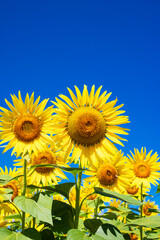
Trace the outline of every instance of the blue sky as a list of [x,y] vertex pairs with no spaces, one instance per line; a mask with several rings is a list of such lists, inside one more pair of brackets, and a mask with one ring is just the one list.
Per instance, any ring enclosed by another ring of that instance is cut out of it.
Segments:
[[[125,155],[137,148],[146,147],[148,153],[152,149],[160,154],[160,143],[159,139],[160,131],[159,123],[160,115],[159,107],[160,103],[159,95],[160,83],[160,30],[159,26],[160,20],[160,1],[120,1],[116,0],[110,1],[106,0],[98,1],[63,1],[44,1],[40,0],[16,1],[7,0],[0,3],[0,76],[1,87],[0,106],[6,107],[4,100],[6,98],[11,101],[10,94],[17,94],[20,89],[24,97],[28,91],[29,95],[34,91],[36,97],[41,96],[41,99],[48,98],[52,100],[60,94],[58,93],[68,94],[66,87],[73,89],[75,84],[82,90],[84,84],[87,84],[89,90],[94,83],[97,89],[100,85],[103,85],[102,91],[112,92],[110,100],[118,98],[118,104],[124,103],[124,108],[131,122],[127,127],[131,129],[123,150]],[[10,151],[0,156],[0,164],[3,168],[4,165],[11,166],[14,158],[10,158]]]

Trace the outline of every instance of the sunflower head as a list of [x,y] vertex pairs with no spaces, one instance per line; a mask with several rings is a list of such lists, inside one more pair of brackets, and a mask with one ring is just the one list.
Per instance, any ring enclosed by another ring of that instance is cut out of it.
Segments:
[[116,167],[112,164],[108,162],[109,163],[105,163],[101,166],[100,167],[97,173],[97,177],[99,181],[100,184],[105,187],[113,185],[115,183],[116,183],[118,176],[118,171]]
[[[64,152],[62,151],[56,151],[56,146],[47,146],[47,144],[45,148],[43,151],[39,151],[35,154],[32,154],[28,165],[29,169],[28,175],[29,179],[28,181],[31,183],[35,182],[37,185],[41,184],[45,185],[49,183],[49,184],[53,184],[53,183],[57,184],[61,179],[67,179],[66,175],[61,171],[60,167],[68,167],[68,166],[64,161]],[[20,162],[20,165],[22,165],[22,162]],[[37,165],[43,165],[41,166],[35,166]],[[51,165],[49,166],[44,166],[46,165]]]
[[137,185],[135,186],[140,186],[142,183],[144,187],[149,188],[150,188],[150,183],[155,184],[153,185],[158,184],[157,181],[160,177],[160,164],[158,161],[159,159],[157,153],[155,153],[152,155],[151,156],[152,152],[151,150],[147,155],[146,153],[146,149],[144,149],[142,148],[140,153],[137,148],[136,150],[135,148],[135,153],[134,155],[131,151],[132,157],[129,155],[128,154],[130,164],[134,174],[134,177],[132,182],[132,186]]
[[117,191],[123,193],[127,190],[124,190],[128,187],[130,182],[133,177],[132,171],[131,170],[127,162],[126,163],[126,158],[121,151],[117,151],[114,156],[107,159],[99,159],[99,164],[100,165],[96,166],[92,164],[88,171],[84,172],[88,175],[92,175],[84,180],[90,183],[92,188],[93,187],[101,187],[115,191]]
[[102,86],[95,92],[95,86],[93,85],[89,94],[85,84],[81,95],[80,90],[75,86],[76,95],[68,88],[70,95],[71,99],[64,95],[60,95],[61,100],[57,98],[56,99],[57,102],[53,102],[56,107],[54,110],[55,114],[54,116],[55,122],[54,129],[55,135],[55,139],[61,139],[61,146],[66,152],[66,157],[72,153],[71,161],[78,162],[80,159],[81,166],[87,167],[91,160],[94,164],[98,164],[97,157],[104,157],[112,155],[115,150],[117,150],[114,144],[115,143],[123,145],[121,140],[126,140],[122,138],[117,134],[127,134],[126,130],[129,130],[118,126],[129,122],[127,116],[118,116],[125,112],[119,109],[124,105],[115,106],[117,99],[111,102],[107,102],[111,94],[106,92],[106,91],[101,94],[100,93]]
[[51,138],[48,134],[53,134],[51,127],[53,121],[52,116],[53,111],[53,107],[48,107],[50,108],[45,109],[48,99],[43,100],[38,106],[40,98],[39,96],[34,103],[34,93],[32,93],[31,97],[27,94],[24,103],[19,90],[18,99],[15,95],[11,95],[13,103],[13,105],[6,100],[6,102],[10,110],[1,107],[0,127],[0,132],[1,144],[8,142],[7,146],[5,147],[4,152],[13,147],[12,155],[15,152],[17,156],[24,155],[28,152],[31,155],[32,151],[36,153],[37,151],[42,149],[47,141],[50,145],[52,141]]

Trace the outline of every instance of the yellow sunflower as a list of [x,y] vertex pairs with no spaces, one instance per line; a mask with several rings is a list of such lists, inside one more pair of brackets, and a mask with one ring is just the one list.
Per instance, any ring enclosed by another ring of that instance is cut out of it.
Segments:
[[104,157],[111,155],[113,151],[117,150],[113,143],[119,144],[123,146],[122,142],[119,140],[126,140],[116,134],[127,134],[127,129],[117,126],[123,124],[128,123],[128,116],[120,115],[126,111],[118,110],[124,105],[115,106],[117,102],[117,99],[107,102],[108,98],[110,97],[111,93],[103,92],[100,96],[100,92],[102,87],[101,85],[95,93],[95,88],[94,84],[89,95],[86,84],[84,87],[82,94],[79,89],[75,86],[76,95],[68,88],[69,94],[70,92],[71,99],[64,95],[59,96],[62,100],[56,98],[56,102],[52,102],[58,107],[54,109],[55,114],[55,118],[56,124],[54,125],[54,129],[55,137],[59,139],[62,143],[62,147],[66,152],[66,158],[72,151],[72,157],[71,161],[75,160],[76,163],[80,159],[82,167],[86,167],[89,160],[93,160],[91,161],[97,166],[97,156]]
[[12,222],[12,218],[11,220],[6,219],[8,220],[4,219],[4,218],[10,215],[18,213],[17,212],[17,211],[15,207],[9,202],[5,202],[0,203],[0,227],[4,227],[5,225],[9,225],[10,222]]
[[86,181],[91,183],[91,187],[100,187],[104,188],[109,189],[116,192],[125,193],[126,189],[129,185],[130,182],[133,177],[133,175],[127,162],[126,163],[126,158],[121,151],[117,151],[114,156],[107,159],[99,159],[99,165],[97,166],[92,165],[89,171],[84,172],[88,175],[92,175],[91,176],[84,179]]
[[143,206],[142,210],[144,215],[147,216],[155,215],[159,214],[155,212],[151,212],[149,211],[150,207],[152,209],[158,210],[158,205],[155,205],[155,202],[151,202],[149,199],[147,202],[143,202]]
[[132,182],[132,186],[137,185],[135,186],[140,186],[142,183],[144,187],[149,188],[151,187],[150,183],[154,185],[158,184],[157,180],[158,181],[160,177],[160,163],[156,161],[159,159],[157,153],[154,153],[151,157],[152,151],[150,151],[146,156],[146,149],[141,148],[141,152],[138,151],[138,149],[134,149],[135,153],[134,155],[131,151],[132,157],[129,155],[128,154],[130,166],[134,173],[134,177]]
[[[12,180],[10,181],[6,184],[2,186],[0,186],[2,188],[7,188],[13,190],[13,193],[11,197],[11,201],[13,201],[16,196],[21,195],[21,186],[19,181],[16,180]],[[8,171],[8,169],[5,165],[5,170],[3,170],[0,166],[0,175],[7,174],[5,175],[9,175],[14,178],[15,177],[21,174],[20,173],[15,167],[12,171],[11,167]],[[1,196],[3,197],[3,193]]]
[[26,95],[25,102],[23,102],[20,91],[18,93],[18,99],[15,95],[11,95],[13,103],[13,106],[9,101],[5,100],[10,110],[0,107],[1,112],[0,113],[0,139],[2,140],[0,144],[8,143],[3,152],[5,152],[9,149],[13,148],[12,154],[16,153],[18,157],[20,154],[24,155],[28,152],[30,155],[32,151],[35,153],[39,150],[42,150],[47,141],[50,145],[51,141],[51,137],[47,134],[53,134],[53,131],[51,127],[52,123],[52,118],[53,108],[52,106],[45,109],[48,99],[43,100],[38,106],[40,98],[39,96],[34,103],[34,92],[29,99],[28,92]]
[[[65,163],[64,152],[62,151],[56,151],[56,148],[52,146],[53,147],[48,147],[46,144],[46,147],[41,151],[37,151],[36,155],[35,153],[32,154],[27,168],[29,169],[27,176],[28,178],[28,184],[34,184],[38,185],[42,184],[43,185],[52,184],[56,184],[62,179],[68,179],[64,173],[62,172],[60,168],[46,167],[34,167],[35,165],[44,164],[52,164],[64,167],[68,167],[69,166]],[[14,165],[19,166],[23,166],[23,159],[14,160],[18,163],[14,164]]]
[[[139,185],[137,186],[132,184],[132,182],[130,182],[130,184],[126,189],[126,193],[133,196],[138,196],[139,200],[141,197],[141,189]],[[150,190],[145,187],[143,187],[143,194],[146,194],[147,196],[147,192]]]

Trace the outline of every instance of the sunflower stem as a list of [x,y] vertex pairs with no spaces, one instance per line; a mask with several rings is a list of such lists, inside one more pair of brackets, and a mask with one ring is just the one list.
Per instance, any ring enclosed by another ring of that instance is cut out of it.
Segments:
[[[140,187],[141,191],[140,196],[141,197],[141,201],[143,204],[143,182],[141,185],[141,189]],[[144,227],[140,226],[140,240],[143,240],[143,228]],[[141,205],[140,208],[140,216],[142,219],[143,215],[143,205]]]
[[99,203],[100,198],[98,197],[96,200],[95,204],[94,215],[94,219],[97,219],[97,216]]
[[76,210],[75,215],[75,229],[78,229],[79,220],[80,206],[80,190],[81,186],[82,172],[79,172],[78,174],[78,178],[75,177],[76,181],[76,207],[75,212]]
[[[27,169],[27,161],[24,157],[24,164],[23,169],[24,167],[24,172],[23,187],[22,196],[25,196],[26,192],[27,180],[27,175],[26,177],[27,173],[26,175]],[[25,212],[22,211],[22,232],[25,228]]]

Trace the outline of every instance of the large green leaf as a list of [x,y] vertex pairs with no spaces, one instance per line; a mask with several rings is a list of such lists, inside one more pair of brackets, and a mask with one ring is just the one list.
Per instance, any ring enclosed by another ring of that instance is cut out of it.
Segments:
[[126,195],[118,193],[112,191],[107,189],[99,188],[96,187],[94,188],[96,193],[101,194],[99,195],[115,198],[121,200],[125,202],[130,203],[130,204],[139,206],[143,204],[142,203],[134,198],[128,195]]
[[160,216],[156,216],[158,215],[155,216],[145,217],[130,221],[130,222],[125,225],[127,226],[142,226],[150,228],[156,228],[160,227]]
[[52,205],[52,198],[46,195],[40,194],[37,202],[36,202],[33,200],[24,196],[17,196],[14,200],[14,204],[21,210],[32,215],[33,217],[37,218],[42,221],[52,224],[52,217],[51,213]]
[[50,191],[51,193],[55,193],[55,192],[60,194],[62,195],[68,199],[69,199],[69,192],[71,188],[76,184],[71,182],[65,182],[67,183],[63,183],[58,185],[48,186],[40,187],[33,185],[29,185],[26,187],[33,189],[42,189]]
[[88,229],[89,229],[92,234],[94,234],[97,230],[103,223],[100,219],[86,219],[84,222],[84,226]]
[[70,229],[74,228],[74,210],[70,205],[63,202],[57,200],[53,200],[52,210],[53,218],[53,226],[52,228],[54,232],[62,233],[66,234]]
[[52,168],[60,168],[61,170],[69,172],[75,175],[78,173],[83,171],[87,169],[73,167],[69,168],[71,167],[64,167],[53,164],[37,164],[39,165],[35,165],[31,167],[32,168],[30,169],[39,167],[43,167],[47,168],[45,167]]
[[88,237],[85,233],[81,231],[76,229],[74,229],[70,230],[67,234],[67,240],[93,240],[93,238],[92,237]]
[[20,232],[18,233],[8,230],[10,229],[0,227],[0,240],[41,240],[41,236],[39,232],[37,230],[33,229],[28,229],[24,230],[21,234]]
[[22,232],[23,236],[24,236],[30,239],[37,240],[41,240],[41,235],[36,229],[32,228],[27,228],[29,229],[26,229]]
[[97,231],[95,235],[92,236],[94,240],[102,240],[106,239],[113,240],[124,240],[124,238],[121,232],[113,225],[107,223],[102,225],[101,225]]

